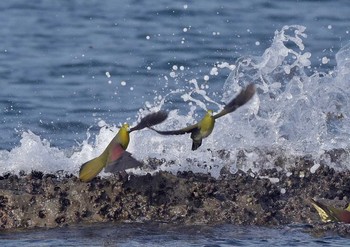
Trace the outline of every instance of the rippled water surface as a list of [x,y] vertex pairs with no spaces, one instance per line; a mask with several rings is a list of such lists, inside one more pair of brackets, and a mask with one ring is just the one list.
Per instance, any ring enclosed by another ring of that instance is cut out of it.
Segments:
[[21,245],[30,246],[209,246],[315,246],[347,246],[348,239],[334,236],[320,237],[313,237],[305,233],[301,233],[302,227],[285,227],[281,229],[276,229],[252,227],[241,227],[229,225],[209,226],[171,226],[164,224],[122,224],[116,225],[106,224],[104,225],[96,225],[64,228],[39,231],[32,230],[32,231],[8,233],[0,233],[0,244],[4,243],[8,246],[17,246]]
[[[349,39],[349,14],[350,7],[347,1],[291,1],[204,1],[199,4],[185,1],[104,1],[62,1],[58,2],[40,1],[31,2],[15,0],[0,2],[1,17],[0,66],[1,90],[0,94],[1,124],[0,148],[10,150],[18,145],[22,131],[31,130],[42,138],[48,139],[52,145],[62,148],[71,148],[86,138],[86,131],[91,125],[93,133],[97,133],[96,123],[101,119],[110,124],[117,124],[128,119],[135,122],[139,108],[144,108],[147,101],[153,103],[155,97],[163,96],[177,89],[187,89],[189,80],[197,79],[202,83],[205,75],[209,75],[211,69],[216,63],[225,62],[232,64],[243,55],[260,55],[270,46],[276,30],[280,30],[285,25],[297,24],[306,26],[308,36],[304,41],[306,49],[311,53],[312,68],[327,71],[335,66],[335,54]],[[216,93],[214,100],[219,101],[222,94],[223,84],[230,71],[224,69],[216,76],[210,76],[208,94]],[[179,108],[183,110],[183,114],[188,112],[187,105],[178,97],[174,96],[164,108],[171,109]],[[175,64],[178,68],[176,77],[171,75]]]

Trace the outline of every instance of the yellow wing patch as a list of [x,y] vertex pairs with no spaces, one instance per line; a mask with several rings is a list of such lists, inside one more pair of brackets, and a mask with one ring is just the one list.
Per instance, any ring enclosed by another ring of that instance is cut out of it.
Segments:
[[339,216],[341,210],[338,209],[330,206],[326,206],[326,205],[320,202],[318,202],[313,199],[310,200],[310,201],[318,213],[320,217],[323,222],[338,222],[342,221],[340,218],[340,214]]
[[320,217],[323,222],[330,222],[334,221],[332,219],[324,209],[319,206],[318,206],[317,202],[316,202],[313,200],[311,200],[311,203],[314,207],[318,213]]

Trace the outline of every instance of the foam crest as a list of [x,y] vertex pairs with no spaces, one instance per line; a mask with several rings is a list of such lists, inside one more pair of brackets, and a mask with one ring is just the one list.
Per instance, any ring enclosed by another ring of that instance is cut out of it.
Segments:
[[49,142],[46,139],[42,140],[41,138],[30,131],[23,133],[21,138],[20,145],[10,151],[11,152],[2,150],[0,153],[0,158],[2,164],[0,168],[0,173],[8,172],[12,172],[17,173],[21,171],[29,172],[33,170],[39,170],[45,172],[55,172],[59,170],[66,170],[70,171],[70,168],[65,166],[70,163],[69,159],[64,152],[55,147],[51,147]]

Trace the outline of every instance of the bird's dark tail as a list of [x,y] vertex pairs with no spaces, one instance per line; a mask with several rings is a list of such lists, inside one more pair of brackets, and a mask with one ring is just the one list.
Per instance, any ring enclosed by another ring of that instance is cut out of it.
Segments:
[[116,173],[127,170],[127,169],[139,167],[143,166],[143,163],[140,162],[131,156],[131,153],[130,153],[126,151],[121,155],[121,157],[106,165],[105,169],[104,170],[105,172]]
[[192,150],[196,150],[197,149],[201,146],[202,142],[202,138],[201,140],[193,140],[192,146]]

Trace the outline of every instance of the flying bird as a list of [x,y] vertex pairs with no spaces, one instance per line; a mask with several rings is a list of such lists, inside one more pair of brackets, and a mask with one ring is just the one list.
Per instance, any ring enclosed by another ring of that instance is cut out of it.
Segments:
[[318,213],[320,217],[323,222],[339,222],[350,223],[350,203],[346,209],[334,208],[336,207],[328,206],[326,205],[313,199],[309,200]]
[[181,135],[187,133],[191,133],[191,138],[193,141],[192,146],[192,150],[198,149],[201,145],[203,139],[207,137],[212,133],[215,123],[216,119],[234,111],[241,106],[248,102],[252,98],[255,93],[255,88],[254,84],[251,84],[241,91],[239,95],[232,100],[227,104],[224,107],[222,111],[215,115],[214,115],[212,110],[208,110],[207,112],[200,122],[197,123],[178,130],[166,131],[162,131],[150,128],[160,134],[165,135]]
[[138,167],[143,165],[142,163],[133,158],[129,152],[125,151],[127,149],[130,139],[129,134],[134,131],[138,130],[158,124],[162,122],[167,118],[168,114],[162,111],[158,111],[160,112],[152,113],[141,119],[140,123],[131,129],[127,123],[123,124],[116,135],[111,141],[101,155],[83,164],[82,165],[79,172],[79,177],[81,181],[86,182],[90,181],[100,173],[103,168],[105,168],[105,172],[117,173],[117,172],[126,170],[126,169]]

